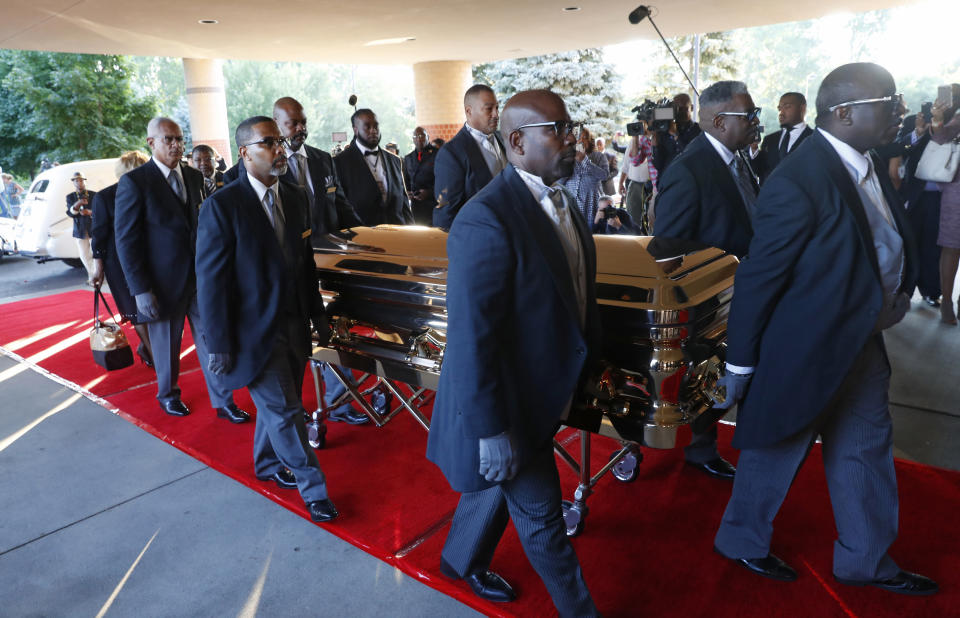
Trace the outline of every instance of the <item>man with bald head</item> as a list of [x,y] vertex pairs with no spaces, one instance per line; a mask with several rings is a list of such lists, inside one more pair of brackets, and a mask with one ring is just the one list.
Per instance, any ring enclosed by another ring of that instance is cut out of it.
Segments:
[[434,172],[434,164],[437,151],[428,140],[428,134],[423,127],[419,126],[414,129],[412,136],[415,149],[404,157],[403,164],[404,178],[411,203],[414,219],[417,224],[428,226],[432,225],[433,212],[437,203],[433,193],[435,177]]
[[[756,108],[745,84],[737,81],[720,81],[704,89],[700,99],[700,126],[703,132],[695,138],[659,179],[660,191],[656,200],[654,235],[692,240],[723,249],[741,258],[746,255],[752,234],[751,218],[757,192],[756,179],[741,151],[756,139],[760,108]],[[716,425],[711,425],[706,431],[693,433],[690,444],[684,449],[687,464],[715,478],[732,481],[736,469],[718,454]]]
[[563,100],[551,91],[537,90],[518,93],[505,105],[502,117],[509,164],[464,207],[453,222],[447,244],[449,267],[447,282],[448,340],[428,441],[427,455],[441,470],[454,490],[462,493],[442,555],[441,571],[449,577],[465,579],[476,594],[491,601],[509,601],[516,597],[511,587],[488,568],[507,523],[512,518],[528,559],[542,579],[561,616],[597,616],[562,518],[560,485],[551,439],[569,410],[578,380],[591,354],[598,351],[599,323],[594,289],[596,262],[593,241],[572,197],[554,185],[574,171],[576,134]]
[[207,352],[204,327],[197,308],[195,266],[197,227],[199,206],[205,196],[203,174],[181,162],[184,150],[183,134],[178,124],[169,118],[157,117],[148,122],[147,141],[153,155],[147,163],[123,175],[118,183],[114,222],[117,253],[130,291],[135,297],[141,323],[146,323],[151,342],[160,406],[168,415],[183,416],[191,413],[181,399],[178,383],[182,336],[185,318],[189,320],[198,358],[203,369],[211,404],[218,416],[234,423],[244,423],[251,417],[234,403],[231,391],[207,367]]
[[715,540],[716,551],[757,574],[785,581],[795,580],[798,574],[770,551],[773,521],[795,476],[819,435],[822,439],[822,456],[837,531],[832,572],[839,583],[913,595],[935,594],[938,585],[930,579],[902,570],[887,553],[898,530],[898,504],[888,392],[890,372],[882,331],[900,321],[910,304],[906,292],[916,281],[915,244],[901,203],[873,149],[893,141],[905,110],[891,74],[874,63],[852,63],[833,70],[822,82],[817,97],[817,131],[768,178],[758,201],[749,258],[739,265],[728,327],[727,374],[720,380],[726,391],[724,408],[740,400],[734,445],[742,450],[734,488]]
[[507,164],[504,143],[496,132],[500,118],[498,101],[492,89],[484,84],[476,84],[466,91],[464,97],[465,124],[457,134],[439,150],[434,168],[435,175],[434,192],[438,203],[433,215],[433,224],[448,231],[457,214],[466,202],[497,175]]

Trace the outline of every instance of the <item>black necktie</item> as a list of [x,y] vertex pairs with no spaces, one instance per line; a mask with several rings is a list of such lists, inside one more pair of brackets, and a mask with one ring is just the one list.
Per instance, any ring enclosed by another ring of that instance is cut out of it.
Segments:
[[782,131],[782,137],[779,146],[779,156],[781,160],[787,156],[788,152],[788,147],[790,139],[790,129],[785,127]]

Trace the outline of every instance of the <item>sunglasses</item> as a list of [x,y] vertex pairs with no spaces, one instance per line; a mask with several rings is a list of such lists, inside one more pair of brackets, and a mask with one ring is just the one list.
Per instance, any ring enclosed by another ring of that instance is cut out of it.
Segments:
[[552,127],[558,137],[563,139],[572,134],[578,140],[584,123],[576,123],[571,121],[559,120],[557,121],[552,121],[526,124],[516,128],[515,131],[519,131],[526,128],[541,127]]
[[744,117],[748,122],[752,122],[758,119],[760,115],[761,111],[761,107],[756,107],[746,112],[718,112],[714,117],[723,116],[740,116]]
[[269,149],[274,149],[280,146],[287,146],[289,142],[285,137],[267,137],[260,140],[240,145],[246,147],[253,145],[264,144]]
[[844,102],[828,107],[828,111],[832,112],[841,107],[844,107],[860,105],[876,103],[886,103],[891,106],[891,111],[898,109],[902,105],[903,99],[903,94],[895,94],[878,98],[862,99]]

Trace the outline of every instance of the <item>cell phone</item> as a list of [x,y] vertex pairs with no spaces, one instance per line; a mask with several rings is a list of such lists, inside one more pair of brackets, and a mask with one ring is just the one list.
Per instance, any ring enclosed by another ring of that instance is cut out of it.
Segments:
[[948,108],[953,109],[960,103],[960,84],[950,84],[938,87],[937,101],[947,106]]

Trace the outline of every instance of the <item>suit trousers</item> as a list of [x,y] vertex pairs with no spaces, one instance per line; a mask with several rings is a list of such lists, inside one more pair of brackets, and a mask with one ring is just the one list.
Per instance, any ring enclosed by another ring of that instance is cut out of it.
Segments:
[[462,493],[441,556],[461,577],[488,569],[494,552],[510,518],[512,518],[526,556],[544,583],[560,616],[599,616],[585,583],[577,557],[567,536],[561,508],[561,490],[552,445],[541,448],[514,478],[481,491]]
[[150,338],[158,386],[157,398],[162,404],[180,398],[181,392],[178,384],[183,327],[185,318],[189,321],[199,362],[204,375],[210,401],[212,407],[219,408],[233,403],[232,392],[224,386],[221,379],[208,370],[207,363],[208,354],[195,291],[186,307],[174,309],[173,318],[148,322],[147,327]]
[[940,274],[940,248],[937,243],[939,232],[940,208],[941,193],[937,191],[922,191],[916,202],[910,204],[907,213],[919,246],[919,273],[917,286],[921,295],[936,298],[941,295]]
[[774,519],[796,474],[809,452],[818,434],[822,437],[822,457],[838,535],[834,545],[833,574],[839,578],[860,581],[888,578],[898,573],[899,568],[887,553],[898,532],[898,499],[892,449],[892,423],[888,407],[889,368],[881,335],[871,336],[826,410],[811,427],[770,447],[742,450],[732,493],[715,540],[715,548],[730,558],[761,558],[769,554]]
[[305,412],[302,402],[302,386],[306,360],[290,343],[302,326],[290,319],[287,325],[278,334],[266,366],[248,387],[257,410],[255,428],[253,454],[255,472],[258,477],[268,477],[285,467],[294,473],[300,494],[306,503],[328,498],[324,475],[313,450],[309,445],[305,423]]
[[709,462],[720,457],[717,448],[717,428],[716,424],[712,424],[707,430],[701,433],[692,432],[691,440],[688,446],[684,448],[685,459],[690,462],[699,464]]

